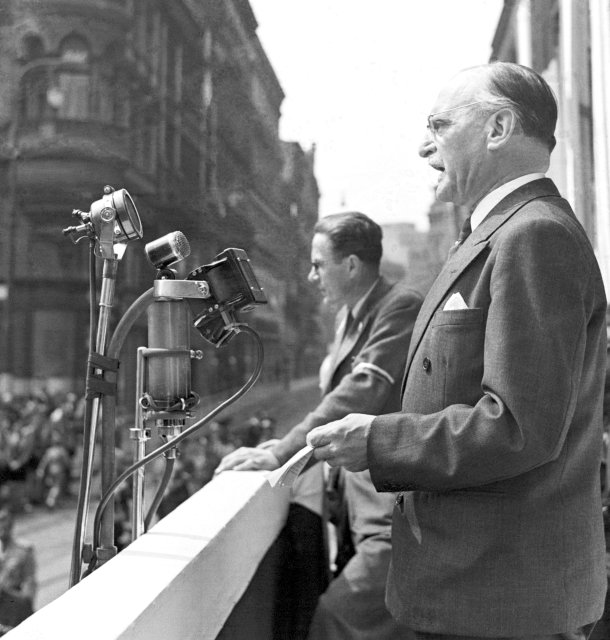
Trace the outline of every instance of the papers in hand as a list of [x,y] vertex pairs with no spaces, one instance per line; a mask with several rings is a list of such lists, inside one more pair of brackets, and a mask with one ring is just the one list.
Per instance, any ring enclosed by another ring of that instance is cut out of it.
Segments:
[[267,479],[272,487],[279,486],[290,488],[311,457],[313,452],[313,447],[308,445],[295,454],[281,467],[271,472],[267,477]]

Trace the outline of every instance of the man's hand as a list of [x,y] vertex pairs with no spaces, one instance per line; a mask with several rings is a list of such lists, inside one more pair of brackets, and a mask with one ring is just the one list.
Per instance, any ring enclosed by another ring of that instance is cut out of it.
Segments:
[[241,447],[236,450],[226,455],[221,461],[214,474],[218,474],[226,470],[274,470],[281,465],[273,453],[266,448]]
[[367,441],[371,424],[375,416],[364,414],[349,414],[344,418],[313,429],[307,436],[307,443],[315,448],[313,454],[316,459],[326,461],[332,466],[342,466],[346,469],[354,472],[368,469],[367,448]]

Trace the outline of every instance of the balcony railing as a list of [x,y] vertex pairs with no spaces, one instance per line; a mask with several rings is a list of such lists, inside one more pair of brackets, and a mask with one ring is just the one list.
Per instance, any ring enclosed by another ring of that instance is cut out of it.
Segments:
[[49,638],[101,640],[211,640],[219,637],[234,640],[272,637],[273,572],[268,569],[274,543],[286,519],[289,497],[289,489],[272,489],[266,480],[264,472],[225,472],[204,487],[115,557],[57,599],[38,611],[7,635],[12,640],[45,640]]

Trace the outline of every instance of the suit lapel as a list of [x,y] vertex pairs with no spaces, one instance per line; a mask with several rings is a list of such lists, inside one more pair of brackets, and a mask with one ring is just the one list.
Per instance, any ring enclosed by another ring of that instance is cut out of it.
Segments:
[[519,209],[532,200],[543,197],[554,196],[561,196],[551,180],[545,178],[530,182],[507,195],[503,200],[498,203],[475,230],[468,237],[452,257],[448,259],[425,299],[415,324],[404,374],[402,387],[403,391],[414,355],[426,331],[433,316],[455,282],[474,260],[488,247],[490,237],[515,214]]
[[350,332],[342,340],[340,339],[334,358],[333,363],[332,376],[336,370],[347,356],[348,356],[356,344],[360,335],[361,335],[363,328],[363,323],[354,318],[353,325]]
[[417,318],[412,335],[403,381],[403,387],[415,353],[422,339],[433,316],[440,304],[444,300],[453,284],[470,263],[488,246],[489,242],[480,243],[475,246],[467,246],[468,239],[451,260],[447,262],[426,296]]
[[377,283],[363,302],[358,314],[354,317],[352,326],[348,335],[343,338],[347,308],[342,309],[338,318],[341,318],[338,324],[333,345],[330,352],[331,362],[328,372],[328,377],[323,388],[324,393],[329,391],[333,378],[337,370],[351,353],[368,326],[372,318],[372,314],[379,300],[387,294],[392,286],[381,276]]
[[338,313],[336,319],[336,324],[334,340],[330,349],[324,361],[324,365],[321,369],[320,387],[323,395],[329,392],[331,387],[332,379],[336,370],[336,363],[340,347],[345,325],[347,312],[347,308],[343,307]]

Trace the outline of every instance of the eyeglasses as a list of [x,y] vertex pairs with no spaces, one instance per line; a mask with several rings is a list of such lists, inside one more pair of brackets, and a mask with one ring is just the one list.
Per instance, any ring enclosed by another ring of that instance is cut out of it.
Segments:
[[427,118],[428,123],[427,127],[431,134],[434,139],[438,132],[438,123],[435,123],[433,119],[440,115],[452,112],[457,110],[476,105],[485,103],[483,101],[477,101],[461,105],[456,107],[432,114],[430,114]]

